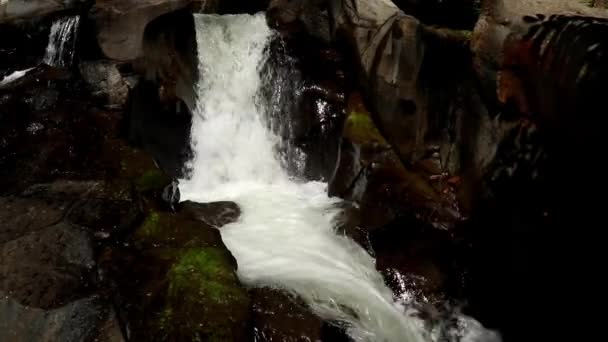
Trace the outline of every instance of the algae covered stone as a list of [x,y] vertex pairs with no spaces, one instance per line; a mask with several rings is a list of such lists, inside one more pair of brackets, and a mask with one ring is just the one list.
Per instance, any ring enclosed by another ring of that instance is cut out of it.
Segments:
[[129,248],[115,249],[116,257],[124,263],[113,277],[118,280],[119,291],[124,298],[128,298],[129,305],[123,308],[131,329],[134,340],[159,341],[247,341],[249,336],[250,301],[246,290],[240,283],[236,274],[236,261],[224,244],[218,230],[206,224],[183,215],[151,210],[130,238]]

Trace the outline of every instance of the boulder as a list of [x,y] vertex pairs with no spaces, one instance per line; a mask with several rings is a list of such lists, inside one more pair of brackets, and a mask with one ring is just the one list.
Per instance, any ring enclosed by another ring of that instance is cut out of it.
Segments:
[[115,63],[108,61],[85,61],[79,64],[80,74],[90,88],[91,95],[109,108],[122,108],[127,102],[129,94],[129,87],[126,81],[124,80]]
[[74,8],[85,4],[87,0],[14,0],[4,0],[0,2],[0,23],[8,22],[37,20],[49,14]]
[[158,85],[159,98],[163,104],[179,99],[185,103],[192,112],[195,108],[195,98],[194,87],[198,80],[198,66],[196,33],[193,15],[190,10],[179,10],[158,17],[150,22],[143,33],[142,48],[143,53],[142,60],[138,62],[138,67],[147,81],[152,81]]
[[254,288],[249,291],[252,301],[252,318],[254,330],[254,340],[262,342],[280,341],[289,342],[332,341],[350,341],[344,331],[325,322],[311,312],[302,300],[280,289],[266,288]]
[[443,228],[449,227],[461,219],[452,185],[437,183],[433,184],[418,173],[405,167],[392,147],[379,131],[359,95],[353,94],[349,100],[348,113],[345,123],[339,160],[329,185],[329,194],[357,202],[360,206],[359,225],[367,230],[378,229],[402,215],[413,215],[424,221]]
[[86,280],[88,273],[92,271],[95,264],[93,257],[93,247],[89,235],[81,228],[64,223],[60,223],[7,242],[2,245],[0,251],[0,290],[21,304],[32,307],[49,308],[67,303],[85,289],[88,285]]
[[182,214],[189,218],[201,221],[210,226],[220,228],[225,225],[236,221],[240,218],[241,211],[238,205],[233,202],[223,202],[199,203],[188,201],[186,201],[179,204],[178,211]]
[[[336,161],[345,114],[346,94],[352,85],[350,74],[347,68],[348,63],[340,50],[316,38],[300,32],[288,32],[282,31],[283,35],[270,42],[270,56],[263,68],[262,73],[267,76],[262,79],[265,83],[282,83],[280,87],[269,84],[262,85],[263,99],[268,102],[267,108],[271,108],[268,115],[271,126],[282,139],[280,147],[285,166],[291,173],[303,178],[327,181],[331,177]],[[285,115],[290,116],[286,121]]]
[[130,247],[107,248],[102,258],[105,272],[117,285],[119,296],[119,312],[130,332],[129,339],[156,341],[177,340],[244,341],[249,337],[250,301],[246,290],[241,286],[236,274],[236,262],[223,243],[218,230],[199,221],[189,219],[180,215],[151,211],[130,239]]
[[93,14],[97,27],[97,39],[104,54],[109,58],[124,61],[130,61],[143,56],[142,43],[144,31],[149,22],[160,16],[183,8],[195,1],[199,9],[210,12],[217,5],[216,1],[173,0],[126,0],[96,0],[93,10]]
[[112,310],[108,307],[107,302],[98,296],[93,296],[78,300],[52,310],[46,310],[25,306],[10,298],[0,292],[0,336],[0,340],[17,342],[36,341],[50,342],[55,341],[76,342],[94,340],[105,342],[124,342],[120,329],[110,336],[104,329],[116,323],[115,319],[112,314]]

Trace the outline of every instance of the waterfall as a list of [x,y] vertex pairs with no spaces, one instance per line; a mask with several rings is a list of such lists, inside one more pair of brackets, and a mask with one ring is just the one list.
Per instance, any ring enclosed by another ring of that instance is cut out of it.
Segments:
[[261,81],[260,71],[268,57],[265,48],[273,35],[262,14],[220,16],[196,14],[195,18],[197,37],[200,79],[197,85],[197,104],[193,117],[191,137],[194,156],[188,165],[189,177],[180,181],[181,199],[202,202],[229,200],[237,202],[243,212],[239,220],[221,228],[222,239],[238,261],[238,277],[248,286],[274,286],[298,294],[316,314],[326,320],[343,323],[354,342],[413,342],[434,340],[431,333],[426,331],[411,307],[394,301],[392,294],[375,268],[374,260],[364,249],[348,238],[334,233],[334,222],[338,213],[337,204],[340,200],[326,196],[326,183],[309,182],[291,177],[282,166],[280,152],[276,147],[281,139],[267,128],[274,125],[266,120],[286,120],[286,117],[267,115],[269,103],[260,98],[262,84],[274,84]]
[[43,62],[49,65],[59,67],[69,67],[72,63],[74,55],[78,29],[80,20],[80,16],[67,16],[56,19],[53,23],[50,31],[48,44],[46,50]]

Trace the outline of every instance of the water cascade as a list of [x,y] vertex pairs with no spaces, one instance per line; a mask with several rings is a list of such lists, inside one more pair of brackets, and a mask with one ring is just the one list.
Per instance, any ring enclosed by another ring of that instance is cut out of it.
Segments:
[[12,72],[12,73],[5,76],[0,80],[0,89],[5,86],[8,85],[17,80],[28,74],[28,72],[32,71],[34,68],[27,68],[29,69],[20,70]]
[[46,50],[43,62],[49,65],[59,67],[66,67],[70,66],[73,60],[78,29],[80,20],[80,16],[67,16],[56,19],[53,23],[50,31],[48,44]]
[[260,70],[268,57],[265,47],[274,34],[267,26],[264,16],[234,15],[228,16],[196,15],[200,79],[197,85],[197,104],[192,123],[192,147],[195,155],[189,164],[190,176],[180,181],[181,198],[201,202],[228,200],[236,202],[243,210],[239,221],[220,228],[222,237],[238,262],[238,276],[247,286],[276,286],[300,295],[317,315],[329,321],[344,323],[353,341],[398,342],[433,341],[432,334],[423,328],[422,321],[414,316],[414,309],[393,300],[392,294],[375,268],[373,258],[363,249],[347,237],[338,235],[334,231],[338,200],[326,196],[326,184],[295,179],[282,167],[278,137],[269,130],[268,103],[260,98],[261,79]]

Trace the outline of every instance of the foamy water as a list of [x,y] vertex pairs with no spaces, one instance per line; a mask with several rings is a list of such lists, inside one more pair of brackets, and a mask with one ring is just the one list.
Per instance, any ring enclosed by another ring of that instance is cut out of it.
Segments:
[[425,330],[421,321],[413,316],[415,312],[402,303],[395,302],[381,275],[376,271],[373,258],[363,249],[347,237],[338,235],[334,231],[338,199],[327,197],[325,183],[311,182],[290,178],[275,153],[279,138],[266,128],[271,124],[265,121],[268,101],[258,101],[261,84],[260,70],[267,57],[264,49],[274,33],[268,27],[263,15],[214,16],[208,15],[196,15],[196,23],[200,78],[197,88],[198,98],[192,124],[192,146],[195,156],[188,166],[191,171],[189,178],[180,181],[181,199],[202,202],[230,200],[238,204],[243,212],[239,221],[223,227],[221,233],[224,241],[238,261],[238,276],[247,286],[279,286],[302,297],[315,313],[326,320],[346,323],[349,335],[356,341],[399,341],[412,342],[433,340],[432,333]]

